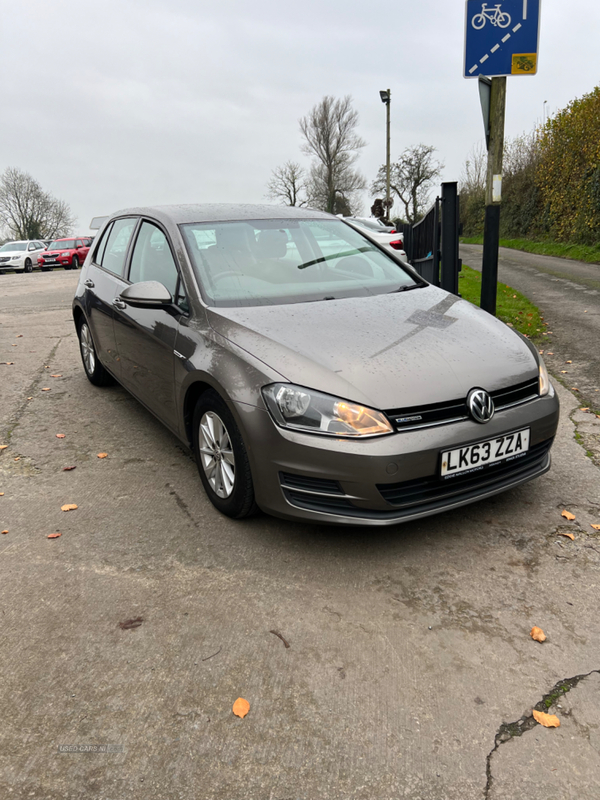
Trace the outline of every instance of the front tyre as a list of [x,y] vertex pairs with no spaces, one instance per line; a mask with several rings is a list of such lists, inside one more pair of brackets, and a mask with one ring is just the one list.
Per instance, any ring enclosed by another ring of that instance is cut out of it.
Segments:
[[106,386],[114,383],[114,379],[102,365],[98,359],[88,323],[85,319],[80,322],[78,329],[78,334],[82,359],[87,378],[93,384],[97,386]]
[[210,501],[220,512],[234,519],[241,519],[255,513],[257,509],[255,502],[252,478],[247,451],[238,427],[228,407],[218,393],[213,390],[208,390],[199,398],[194,413],[193,421],[194,451],[201,480]]
[[71,264],[71,268],[76,270],[77,269],[79,268],[79,261],[77,256],[73,256]]
[[26,273],[32,273],[33,269],[33,266],[31,261],[29,258],[25,260],[24,271]]

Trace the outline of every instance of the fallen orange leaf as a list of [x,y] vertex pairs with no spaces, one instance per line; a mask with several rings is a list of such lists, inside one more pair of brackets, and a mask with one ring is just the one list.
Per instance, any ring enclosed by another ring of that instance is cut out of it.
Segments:
[[16,338],[23,338],[23,336],[21,333],[20,335],[16,335],[15,339]]
[[58,378],[62,377],[62,374],[53,374],[49,376],[53,378]]
[[564,363],[571,364],[572,362],[572,360],[568,360]]
[[7,534],[9,533],[8,529],[6,529],[1,531],[2,534]]
[[561,516],[565,518],[570,521],[575,520],[576,516],[570,512],[565,509],[565,510],[562,511]]
[[536,626],[534,626],[531,630],[530,634],[531,638],[538,642],[542,642],[546,640],[546,637],[542,629]]
[[4,492],[0,492],[0,496],[4,496]]
[[43,388],[40,390],[46,392],[52,390],[48,387],[44,387],[46,388]]
[[63,534],[59,533],[61,532],[57,532],[52,534],[47,535],[47,538],[50,539],[54,539],[59,537]]
[[554,355],[554,353],[552,352],[548,352],[547,355]]
[[600,525],[598,524],[591,524],[591,527],[596,530],[600,531]]
[[56,434],[56,438],[62,439],[65,438],[66,435],[64,434],[58,433],[60,434]]
[[4,449],[8,448],[8,445],[0,445],[0,450],[4,450]]
[[571,390],[574,391],[581,391],[576,387],[571,387]]
[[2,364],[9,365],[14,365],[14,362],[11,362],[7,361],[5,362],[1,362]]
[[240,718],[244,718],[250,710],[250,705],[247,700],[240,697],[234,703],[232,709],[233,713]]
[[560,727],[560,721],[557,716],[538,711],[533,708],[533,716],[536,721],[540,724],[545,727]]
[[63,471],[70,471],[76,469],[76,466],[68,466],[64,468],[63,467]]
[[103,459],[109,456],[108,455],[107,453],[99,453],[97,456],[98,458]]
[[66,504],[62,506],[61,505],[61,510],[65,512],[66,512],[77,509],[79,507],[75,504]]
[[590,410],[590,408],[588,407],[582,407],[584,408],[580,408],[580,410],[586,412]]
[[560,531],[559,534],[560,535],[564,536],[572,540],[574,540],[574,534],[568,532],[564,532]]

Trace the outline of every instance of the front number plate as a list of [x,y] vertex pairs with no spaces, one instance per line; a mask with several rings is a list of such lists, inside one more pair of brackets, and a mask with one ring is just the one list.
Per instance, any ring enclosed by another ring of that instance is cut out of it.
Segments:
[[448,477],[469,471],[474,471],[486,466],[508,460],[527,452],[529,448],[530,428],[519,431],[496,438],[451,450],[442,452],[441,465],[441,477]]

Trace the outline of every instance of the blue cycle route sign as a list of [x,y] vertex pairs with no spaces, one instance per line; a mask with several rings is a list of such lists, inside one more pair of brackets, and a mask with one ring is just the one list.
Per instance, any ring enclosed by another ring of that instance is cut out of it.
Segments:
[[464,78],[475,78],[481,75],[491,77],[517,75],[534,75],[537,69],[540,11],[541,0],[501,0],[495,3],[478,0],[466,0]]

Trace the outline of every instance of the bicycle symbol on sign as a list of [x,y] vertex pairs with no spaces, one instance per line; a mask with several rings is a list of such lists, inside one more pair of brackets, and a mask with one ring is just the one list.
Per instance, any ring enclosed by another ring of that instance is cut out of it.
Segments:
[[490,20],[491,24],[501,28],[505,28],[509,26],[511,22],[511,18],[509,14],[501,11],[501,3],[497,4],[492,10],[487,7],[487,3],[483,3],[482,8],[480,13],[473,16],[472,21],[472,26],[477,30],[482,29],[485,25],[487,20]]

